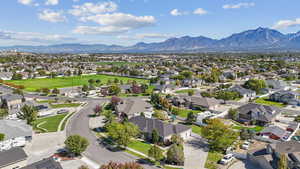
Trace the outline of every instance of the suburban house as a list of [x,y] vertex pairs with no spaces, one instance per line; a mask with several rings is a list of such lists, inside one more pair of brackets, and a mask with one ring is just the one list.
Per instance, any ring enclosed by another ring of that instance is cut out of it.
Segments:
[[20,104],[22,104],[23,96],[15,94],[8,94],[0,96],[1,101],[1,105],[8,108],[9,109],[13,109],[19,107]]
[[153,108],[151,104],[146,101],[142,99],[125,99],[119,103],[116,107],[116,113],[120,116],[125,115],[129,118],[136,116],[142,115],[140,114],[143,113],[146,117],[151,118],[153,113]]
[[268,139],[282,141],[286,140],[289,136],[289,134],[290,132],[278,126],[270,126],[263,129],[263,130],[259,132],[259,136],[263,137],[261,138],[266,138]]
[[238,121],[242,123],[248,123],[246,124],[254,123],[258,125],[264,126],[274,121],[278,114],[279,115],[280,114],[280,110],[274,107],[252,103],[248,103],[248,104],[242,106],[237,109],[238,113]]
[[203,109],[212,110],[216,110],[216,109],[219,105],[222,102],[214,98],[211,98],[199,96],[193,96],[188,98],[187,98],[186,102],[188,103],[185,103],[187,106],[188,104],[191,109]]
[[291,91],[281,91],[274,93],[270,95],[269,99],[272,101],[279,102],[286,104],[293,105],[299,105],[300,103],[299,97],[300,95],[299,93]]
[[176,90],[178,87],[172,84],[162,85],[160,84],[156,84],[158,85],[153,85],[155,86],[154,88],[154,92],[164,93],[168,93],[172,91],[172,90]]
[[57,162],[52,158],[48,158],[44,159],[40,161],[36,162],[21,168],[22,169],[63,169],[59,162]]
[[285,82],[281,80],[266,80],[266,83],[268,87],[273,89],[276,90],[288,90],[289,88],[286,82]]
[[3,151],[0,151],[0,168],[3,169],[15,169],[26,166],[27,162],[27,155],[22,148],[18,147]]
[[228,90],[231,91],[239,93],[240,96],[244,98],[251,98],[249,99],[255,98],[256,94],[256,92],[249,89],[243,88],[243,87],[239,85],[236,85],[232,87]]
[[26,142],[31,140],[33,131],[32,132],[32,128],[29,124],[28,126],[25,121],[15,120],[0,120],[0,133],[6,134],[5,135],[4,141],[0,142],[0,151],[7,150],[13,147],[20,147],[25,146]]
[[151,137],[152,132],[156,129],[158,131],[160,138],[161,136],[162,141],[166,142],[170,141],[171,138],[173,134],[181,136],[184,140],[185,140],[189,139],[191,135],[191,128],[181,124],[175,124],[177,125],[166,123],[158,119],[154,119],[148,118],[141,116],[137,116],[130,119],[129,120],[129,121],[138,126],[143,133],[145,138],[150,139]]
[[296,169],[300,168],[300,143],[295,141],[288,141],[286,142],[280,142],[272,144],[267,144],[266,148],[250,151],[248,152],[247,156],[247,160],[258,168],[261,169],[278,169],[278,164],[281,155],[285,155],[287,159],[288,167],[288,168],[292,169]]

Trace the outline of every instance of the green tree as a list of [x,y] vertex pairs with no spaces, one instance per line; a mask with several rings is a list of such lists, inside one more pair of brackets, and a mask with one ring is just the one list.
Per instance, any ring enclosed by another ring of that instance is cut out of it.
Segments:
[[42,87],[41,92],[47,95],[50,93],[50,89],[48,88],[43,88]]
[[15,94],[23,96],[24,94],[22,90],[20,89],[14,89],[13,92],[13,94]]
[[4,118],[4,117],[8,116],[9,113],[7,109],[5,108],[0,108],[0,119]]
[[171,146],[172,147],[168,149],[167,154],[167,162],[171,164],[182,165],[184,164],[184,158],[185,160],[184,155],[183,146],[181,145],[174,144]]
[[23,75],[19,73],[14,73],[11,79],[12,80],[22,80],[23,79]]
[[60,90],[56,88],[55,87],[52,91],[53,94],[60,94]]
[[231,108],[228,112],[228,114],[229,118],[236,121],[237,119],[238,121],[238,117],[239,117],[237,109],[233,109]]
[[85,138],[79,135],[72,135],[68,137],[64,143],[65,143],[67,149],[76,155],[80,155],[81,153],[85,151],[89,144],[88,140]]
[[117,85],[113,85],[109,87],[109,93],[112,95],[118,95],[121,91],[120,87]]
[[24,105],[21,109],[19,113],[17,113],[18,118],[23,119],[21,120],[25,120],[28,122],[26,123],[32,125],[32,124],[37,118],[38,113],[36,109],[32,106]]
[[142,166],[135,162],[130,162],[122,164],[121,163],[109,162],[109,164],[105,165],[103,165],[99,168],[102,169],[145,169]]
[[300,115],[299,115],[295,117],[294,121],[299,123],[300,121]]
[[85,92],[89,91],[89,89],[88,85],[85,84],[84,86],[83,84],[82,91]]
[[0,141],[3,141],[5,138],[5,134],[1,133],[0,134]]
[[250,89],[256,91],[256,93],[260,93],[261,91],[261,89],[266,88],[266,82],[263,80],[255,79],[251,79],[247,81],[246,81],[244,85],[243,86],[248,89]]
[[83,165],[78,168],[79,169],[89,169],[89,167],[84,165]]
[[158,129],[154,129],[152,132],[151,136],[152,142],[153,144],[157,144],[159,142],[160,138],[159,134],[157,130]]
[[122,123],[112,122],[107,128],[108,134],[117,144],[122,146],[127,147],[128,145],[131,141],[131,139],[137,137],[137,136],[140,132],[138,127],[132,123],[127,122],[123,124]]
[[192,123],[196,122],[197,118],[195,114],[193,112],[189,112],[187,116],[187,120],[186,118],[187,123],[193,124]]
[[175,134],[171,136],[171,141],[173,144],[182,145],[184,142],[183,138],[180,136]]
[[157,161],[159,161],[163,159],[164,157],[163,152],[157,145],[153,145],[148,151],[148,156],[153,158]]
[[104,123],[105,125],[104,126],[105,128],[115,121],[116,117],[112,112],[111,110],[107,110],[103,112],[104,118]]
[[288,169],[288,163],[287,158],[285,154],[280,154],[280,158],[277,165],[279,166],[276,168],[281,169]]
[[211,149],[217,151],[223,151],[227,148],[237,139],[238,135],[238,134],[231,129],[230,126],[225,125],[220,119],[210,119],[206,121],[208,125],[203,128],[202,132],[202,136],[207,139]]

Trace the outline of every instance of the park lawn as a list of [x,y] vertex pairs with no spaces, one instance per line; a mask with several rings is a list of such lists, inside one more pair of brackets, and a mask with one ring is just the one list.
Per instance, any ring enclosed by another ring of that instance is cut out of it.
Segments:
[[77,107],[81,105],[80,103],[67,103],[63,104],[51,104],[51,107],[54,108],[64,108]]
[[122,61],[124,62],[98,62],[95,64],[100,65],[111,65],[116,66],[131,65],[138,65],[143,63],[131,62],[126,62]]
[[204,128],[196,125],[191,125],[190,127],[192,128],[192,132],[197,134],[201,136],[202,136],[202,129]]
[[281,108],[285,107],[285,105],[283,103],[277,102],[272,101],[268,100],[268,97],[261,97],[263,98],[259,98],[255,100],[255,104],[256,103],[264,105],[273,106]]
[[39,89],[46,88],[52,89],[55,88],[60,88],[76,86],[83,86],[81,85],[88,84],[88,79],[101,80],[102,84],[107,82],[109,80],[113,81],[116,78],[123,81],[125,83],[129,80],[134,80],[138,82],[139,83],[144,83],[148,84],[149,81],[144,79],[132,78],[119,76],[107,75],[83,75],[83,76],[63,77],[50,78],[38,79],[15,80],[6,81],[8,82],[17,85],[22,85],[24,86],[26,91],[30,91],[33,92]]
[[194,110],[184,109],[179,108],[175,107],[172,107],[177,110],[178,110],[178,116],[183,118],[187,118],[189,112],[193,112],[195,114],[201,113],[201,111]]
[[195,92],[195,89],[182,89],[184,90],[179,90],[174,93],[180,94],[184,93]]
[[223,155],[221,153],[217,152],[215,152],[209,151],[208,154],[205,164],[205,168],[210,169],[218,169],[217,165],[218,161],[222,159],[223,157]]
[[[57,132],[58,128],[58,127],[60,123],[64,118],[64,117],[69,114],[65,113],[67,114],[62,114],[54,116],[42,118],[37,119],[34,123],[33,126],[34,130],[44,132]],[[37,128],[37,125],[44,122],[46,122],[38,127],[45,129],[47,131],[41,131],[41,129]]]
[[136,140],[132,141],[128,146],[128,147],[133,149],[144,154],[148,156],[148,152],[151,147],[151,145],[142,141]]
[[69,118],[72,117],[73,114],[75,114],[75,112],[73,112],[69,114],[68,115],[64,121],[63,122],[61,128],[62,132],[64,130],[66,125]]

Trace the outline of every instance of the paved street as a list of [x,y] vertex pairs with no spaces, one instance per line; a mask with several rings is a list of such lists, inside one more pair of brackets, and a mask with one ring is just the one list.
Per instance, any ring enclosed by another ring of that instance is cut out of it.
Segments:
[[207,144],[202,142],[199,138],[192,138],[192,139],[185,143],[184,146],[185,159],[185,164],[184,169],[204,169],[204,165],[208,154],[208,148]]
[[[81,111],[73,116],[70,120],[70,122],[67,127],[67,135],[79,134],[80,135],[87,138],[90,142],[90,144],[86,151],[84,152],[84,156],[88,157],[91,160],[101,165],[107,163],[111,161],[120,162],[129,162],[137,160],[137,158],[129,154],[122,152],[112,152],[103,147],[100,146],[95,136],[91,131],[89,127],[89,114],[92,114],[93,110],[94,107],[98,104],[103,104],[104,102],[105,101],[93,100],[88,103]],[[147,169],[152,169],[156,168],[156,167],[145,165],[147,166],[143,166]]]

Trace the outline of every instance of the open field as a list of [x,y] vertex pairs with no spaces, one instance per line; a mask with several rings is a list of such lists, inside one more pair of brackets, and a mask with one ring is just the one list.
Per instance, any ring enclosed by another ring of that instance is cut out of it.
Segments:
[[56,88],[60,88],[76,86],[81,86],[85,84],[88,84],[88,80],[91,79],[97,80],[101,80],[101,83],[105,83],[109,80],[113,80],[116,78],[123,81],[125,83],[129,80],[133,81],[134,80],[138,82],[139,83],[148,83],[148,80],[142,79],[123,77],[119,76],[101,75],[86,75],[82,76],[64,77],[58,77],[50,79],[51,78],[39,79],[34,79],[18,80],[14,80],[8,81],[6,82],[12,83],[16,85],[22,85],[24,86],[26,91],[35,91],[38,89],[47,88],[51,89]]
[[[45,132],[56,132],[58,129],[58,127],[60,123],[64,118],[64,117],[68,115],[67,112],[66,114],[62,114],[54,116],[42,118],[37,119],[34,123],[33,126],[34,126],[33,128],[38,131]],[[47,130],[45,131],[41,131],[40,127],[41,128]]]
[[285,107],[285,105],[283,103],[277,102],[272,101],[268,100],[268,97],[261,97],[263,98],[259,98],[255,100],[255,104],[256,103],[264,105],[273,106],[281,108]]

